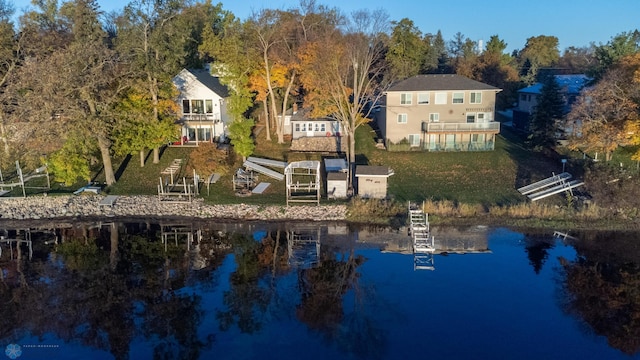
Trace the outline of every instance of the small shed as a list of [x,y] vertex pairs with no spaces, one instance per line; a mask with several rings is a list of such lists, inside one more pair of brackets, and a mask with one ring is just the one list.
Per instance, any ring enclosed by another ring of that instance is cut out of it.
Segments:
[[348,183],[347,178],[348,174],[345,172],[329,172],[326,177],[327,181],[327,197],[331,199],[342,198],[347,198],[347,185]]
[[387,178],[395,173],[388,166],[369,166],[359,165],[356,167],[357,189],[358,195],[364,198],[377,198],[382,199],[387,197]]
[[331,199],[342,198],[347,198],[348,178],[347,170],[348,170],[346,159],[340,158],[328,158],[324,159],[324,163],[326,174],[326,182],[327,198]]

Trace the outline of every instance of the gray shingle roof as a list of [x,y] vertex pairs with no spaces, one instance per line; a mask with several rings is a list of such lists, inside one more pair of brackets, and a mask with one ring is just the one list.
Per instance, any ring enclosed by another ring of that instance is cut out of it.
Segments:
[[393,174],[390,169],[386,166],[377,166],[361,165],[356,166],[356,177],[364,176],[383,177],[387,177]]
[[422,91],[453,90],[493,90],[500,91],[501,89],[487,84],[470,79],[460,75],[452,74],[430,74],[426,75],[418,75],[401,81],[393,85],[388,91]]
[[219,78],[211,75],[207,70],[201,69],[188,69],[189,72],[195,76],[197,80],[220,96],[220,97],[225,98],[229,96],[229,92],[227,87],[219,82]]

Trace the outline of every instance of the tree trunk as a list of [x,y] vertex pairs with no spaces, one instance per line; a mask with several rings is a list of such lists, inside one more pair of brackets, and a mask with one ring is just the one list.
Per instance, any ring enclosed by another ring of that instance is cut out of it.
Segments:
[[110,141],[101,135],[97,135],[98,145],[101,153],[105,176],[107,185],[109,186],[114,184],[116,181],[109,150],[110,145]]
[[[277,114],[275,96],[271,82],[271,77],[269,65],[268,54],[266,47],[263,53],[263,59],[265,66],[265,76],[271,104],[271,117],[275,118]],[[282,143],[279,140],[278,143]],[[266,120],[269,121],[269,119]],[[269,139],[270,141],[270,136]]]
[[140,157],[140,167],[144,167],[144,161],[145,153],[144,149],[141,149],[139,153]]
[[268,98],[266,96],[263,100],[264,113],[265,117],[265,126],[266,136],[266,140],[271,141],[270,127],[269,120],[268,102]]
[[350,188],[353,187],[353,179],[355,172],[355,143],[354,132],[356,132],[352,130],[348,130],[347,133],[348,149],[349,169],[348,184]]
[[5,154],[9,155],[10,149],[8,139],[8,135],[6,131],[5,125],[2,123],[0,123],[0,137],[2,140]]
[[119,236],[117,223],[112,223],[110,227],[110,266],[111,270],[115,270],[117,265],[118,256],[118,248]]
[[295,70],[294,70],[284,95],[283,103],[282,108],[282,115],[277,121],[276,130],[277,128],[278,143],[284,143],[284,128],[285,116],[287,108],[288,97],[291,90],[293,86],[296,74]]
[[[158,109],[159,105],[158,86],[158,79],[154,77],[152,79],[150,76],[151,84],[151,93],[153,108],[153,117],[152,121],[159,122],[159,113]],[[159,161],[159,147],[155,147],[153,150],[153,163],[158,165]],[[156,50],[156,59],[158,59],[158,53]]]

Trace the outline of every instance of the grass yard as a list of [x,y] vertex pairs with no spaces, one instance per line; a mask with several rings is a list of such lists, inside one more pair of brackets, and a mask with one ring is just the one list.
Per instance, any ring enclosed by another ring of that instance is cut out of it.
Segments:
[[548,160],[527,150],[515,142],[517,138],[506,130],[497,138],[495,151],[479,152],[392,152],[376,149],[369,126],[364,126],[357,132],[357,141],[359,152],[358,163],[363,164],[367,162],[372,165],[389,165],[396,173],[389,178],[389,192],[398,202],[413,201],[420,202],[426,199],[437,200],[448,200],[458,203],[466,203],[487,205],[505,205],[523,202],[527,199],[517,192],[516,188],[548,176],[561,170],[561,164],[554,165]]
[[[430,153],[426,152],[390,152],[376,148],[374,140],[375,134],[369,125],[363,125],[357,131],[357,164],[382,165],[390,166],[396,174],[389,178],[389,194],[398,201],[448,200],[457,203],[480,204],[484,206],[515,204],[525,202],[526,198],[517,192],[516,188],[561,171],[561,164],[557,164],[518,145],[520,140],[507,130],[503,130],[496,143],[495,151],[483,152]],[[112,194],[140,194],[155,195],[162,170],[169,166],[174,159],[183,159],[183,165],[177,177],[191,177],[192,173],[186,173],[189,154],[193,148],[167,147],[162,150],[159,164],[153,164],[151,160],[152,154],[149,150],[144,167],[140,167],[137,155],[114,160],[117,182],[106,191]],[[230,173],[225,175],[216,183],[211,185],[209,195],[205,184],[199,189],[206,202],[217,204],[240,203],[266,205],[285,205],[285,180],[280,181],[260,174],[257,181],[271,183],[263,194],[256,194],[246,197],[237,197],[233,191],[232,180],[233,172],[242,166],[242,158],[236,157]],[[257,131],[257,145],[254,156],[286,161],[321,160],[330,154],[304,153],[293,153],[288,151],[289,143],[278,144],[275,134],[269,142],[264,131]],[[50,193],[70,193],[85,184],[79,183],[66,189],[56,184]],[[94,180],[104,182],[104,174],[98,170]]]

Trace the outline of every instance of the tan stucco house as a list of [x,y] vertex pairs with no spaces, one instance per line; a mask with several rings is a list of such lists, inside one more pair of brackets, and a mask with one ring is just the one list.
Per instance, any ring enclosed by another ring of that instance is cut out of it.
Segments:
[[500,132],[500,124],[495,121],[495,111],[496,95],[501,89],[456,74],[434,74],[432,75],[418,75],[399,82],[389,88],[383,98],[375,117],[382,138],[388,150],[463,151],[471,151],[494,150],[495,136]]

